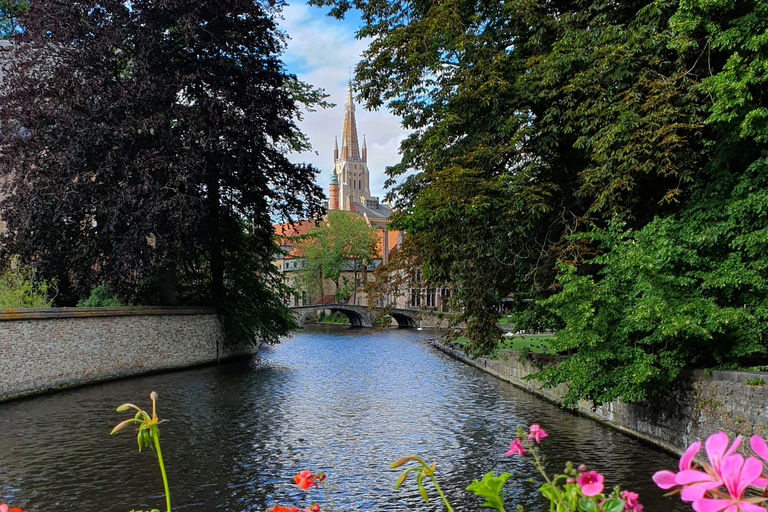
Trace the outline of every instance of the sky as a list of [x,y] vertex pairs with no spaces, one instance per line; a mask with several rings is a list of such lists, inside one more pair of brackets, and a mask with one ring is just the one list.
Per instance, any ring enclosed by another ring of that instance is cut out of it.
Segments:
[[[322,171],[317,180],[327,193],[329,180],[332,176],[334,137],[341,139],[347,84],[356,64],[360,61],[368,42],[355,39],[355,35],[360,25],[359,17],[352,15],[341,21],[325,16],[328,8],[320,9],[297,1],[285,7],[280,27],[289,37],[283,59],[289,72],[297,75],[300,80],[323,89],[330,95],[326,100],[337,105],[333,108],[305,113],[299,127],[308,136],[313,148],[312,152],[290,155],[291,161],[309,163]],[[377,111],[367,111],[358,103],[355,111],[359,138],[361,142],[364,134],[367,142],[371,195],[383,198],[384,194],[385,168],[399,162],[398,147],[407,134],[403,129],[398,118],[393,116],[384,108]]]

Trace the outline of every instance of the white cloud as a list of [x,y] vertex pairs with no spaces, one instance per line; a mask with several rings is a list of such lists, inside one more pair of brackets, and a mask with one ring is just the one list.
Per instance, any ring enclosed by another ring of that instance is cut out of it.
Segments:
[[[344,115],[343,110],[350,72],[361,59],[368,42],[355,39],[359,19],[350,18],[342,22],[326,16],[324,10],[302,4],[285,6],[280,28],[288,34],[287,48],[283,58],[290,72],[295,74],[303,81],[323,89],[331,96],[327,100],[336,104],[335,108],[306,113],[298,126],[309,138],[315,152],[290,155],[292,161],[310,163],[322,171],[317,181],[326,191],[332,173],[334,137],[341,137]],[[371,194],[384,197],[385,168],[399,162],[398,148],[401,141],[406,135],[398,119],[385,110],[372,112],[364,109],[358,104],[356,108],[356,118],[360,141],[364,134],[367,140]]]

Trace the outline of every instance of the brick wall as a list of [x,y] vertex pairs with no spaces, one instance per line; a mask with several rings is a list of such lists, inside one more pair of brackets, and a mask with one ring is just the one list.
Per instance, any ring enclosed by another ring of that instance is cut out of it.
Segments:
[[221,348],[223,337],[222,330],[214,310],[202,308],[52,308],[48,309],[0,310],[0,400],[8,399],[50,390],[138,374],[210,363],[236,354],[223,352]]
[[[697,370],[687,377],[679,380],[666,396],[650,404],[627,404],[616,401],[594,408],[591,402],[581,401],[573,411],[590,417],[631,435],[638,437],[675,453],[681,454],[692,442],[723,430],[732,437],[736,435],[750,436],[754,434],[768,436],[768,390],[766,386],[746,383],[762,380],[768,383],[768,372],[714,371],[707,373]],[[434,346],[454,357],[559,405],[568,388],[563,384],[553,388],[543,388],[536,380],[523,380],[526,376],[538,371],[537,361],[529,359],[519,362],[519,353],[515,351],[503,351],[499,360],[482,358],[470,359],[456,346],[446,346],[439,342],[433,342]]]

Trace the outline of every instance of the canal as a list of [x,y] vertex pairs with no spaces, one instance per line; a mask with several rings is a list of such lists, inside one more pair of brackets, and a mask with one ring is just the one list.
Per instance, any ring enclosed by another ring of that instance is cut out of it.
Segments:
[[300,469],[325,470],[335,487],[336,511],[442,510],[436,495],[426,507],[420,500],[414,481],[407,481],[397,492],[393,488],[398,472],[386,469],[395,458],[415,453],[438,465],[437,477],[459,511],[479,510],[480,500],[462,489],[489,470],[513,472],[507,484],[507,511],[522,503],[526,510],[546,510],[536,488],[540,481],[532,467],[516,457],[504,458],[516,425],[540,424],[550,435],[542,443],[551,471],[561,471],[566,460],[578,461],[604,474],[609,487],[617,484],[639,493],[646,511],[691,510],[676,499],[665,499],[650,479],[657,469],[678,467],[676,458],[587,419],[579,417],[449,358],[423,342],[440,334],[413,330],[350,330],[334,326],[308,328],[277,346],[264,349],[255,360],[127,379],[0,404],[0,500],[36,512],[67,510],[111,512],[165,508],[155,456],[150,452],[138,453],[133,430],[109,436],[112,427],[130,414],[115,412],[116,405],[129,401],[147,409],[151,390],[159,393],[158,414],[161,419],[161,443],[168,471],[174,511],[264,511],[277,504],[307,507],[311,498],[323,503],[319,491],[308,496],[290,482]]

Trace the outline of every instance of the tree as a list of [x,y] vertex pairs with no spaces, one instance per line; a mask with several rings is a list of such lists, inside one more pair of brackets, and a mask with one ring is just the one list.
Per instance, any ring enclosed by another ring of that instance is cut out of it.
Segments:
[[413,132],[401,145],[403,160],[389,171],[400,210],[393,225],[405,231],[417,247],[411,250],[429,280],[454,284],[454,296],[467,322],[470,354],[487,354],[496,346],[495,311],[499,297],[543,299],[566,323],[554,346],[575,353],[567,363],[538,375],[552,386],[565,381],[573,387],[569,398],[644,400],[667,388],[685,364],[734,365],[765,348],[764,261],[757,248],[764,242],[768,220],[764,200],[768,107],[766,103],[768,5],[753,0],[654,2],[648,0],[510,1],[501,3],[472,0],[373,2],[338,0],[312,0],[340,17],[353,6],[361,10],[365,25],[358,34],[373,40],[356,72],[359,93],[372,109],[386,104]]
[[376,228],[368,225],[364,219],[355,214],[340,210],[335,210],[329,212],[319,225],[309,229],[307,233],[297,241],[297,247],[304,258],[299,274],[299,283],[313,294],[319,294],[321,298],[325,295],[323,282],[327,279],[335,283],[335,300],[341,301],[347,298],[351,292],[357,289],[356,283],[350,285],[342,274],[352,269],[356,281],[358,273],[363,271],[373,262],[377,252],[378,237]]
[[273,241],[272,214],[291,219],[318,214],[323,191],[314,184],[315,168],[289,163],[285,153],[309,146],[295,124],[301,106],[323,105],[323,95],[286,73],[279,58],[284,38],[274,23],[280,4],[247,0],[213,0],[193,5],[185,1],[59,0],[29,5],[15,56],[0,92],[0,144],[7,197],[2,202],[3,216],[8,223],[3,250],[35,264],[44,279],[57,278],[61,292],[59,304],[74,304],[102,280],[129,300],[164,304],[206,304],[222,308],[231,340],[247,340],[255,333],[272,342],[292,325],[290,314],[280,303],[281,285],[271,260],[277,249]]
[[24,14],[29,8],[29,0],[0,0],[0,40],[8,39],[13,35],[17,34],[19,26],[18,22],[18,18]]
[[612,400],[643,401],[665,392],[686,365],[731,367],[765,357],[768,328],[768,261],[764,250],[768,237],[768,162],[766,158],[768,98],[761,85],[767,79],[768,45],[760,39],[768,27],[768,7],[759,2],[731,2],[728,6],[686,1],[668,21],[676,37],[670,38],[670,47],[679,52],[708,57],[703,68],[688,68],[702,78],[695,87],[707,95],[700,108],[707,114],[699,179],[689,187],[689,197],[675,215],[659,216],[638,230],[615,225],[590,234],[601,246],[603,254],[588,261],[589,265],[578,270],[568,267],[561,277],[562,292],[545,303],[567,322],[556,338],[556,348],[576,352],[558,368],[547,368],[536,377],[552,385],[567,381],[570,386],[569,403],[583,397],[599,402]]
[[362,11],[365,24],[359,34],[374,39],[357,71],[361,95],[373,109],[385,104],[414,132],[402,143],[403,161],[388,172],[394,180],[415,173],[394,188],[400,210],[392,225],[407,232],[421,247],[425,275],[435,283],[451,282],[468,325],[469,351],[475,354],[490,353],[499,338],[495,324],[498,301],[504,297],[535,298],[552,294],[558,258],[574,258],[570,234],[584,232],[619,215],[633,226],[642,226],[657,212],[666,212],[695,172],[696,146],[685,144],[701,126],[689,80],[667,48],[668,33],[663,29],[674,8],[647,2],[485,2],[454,0],[443,2],[355,2],[317,0],[313,3],[334,6],[333,14],[340,15],[353,5]]

